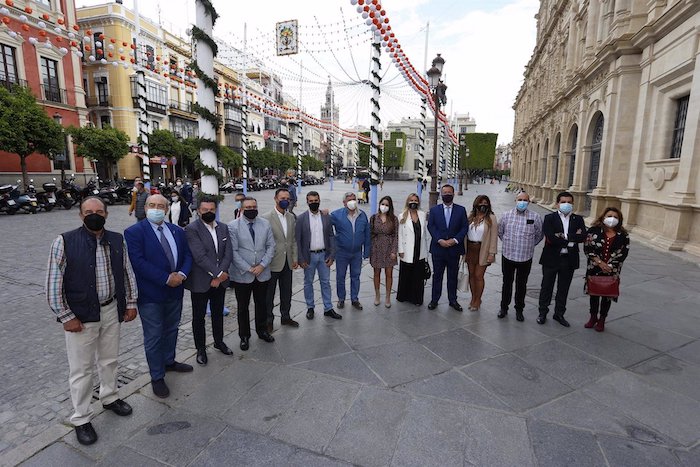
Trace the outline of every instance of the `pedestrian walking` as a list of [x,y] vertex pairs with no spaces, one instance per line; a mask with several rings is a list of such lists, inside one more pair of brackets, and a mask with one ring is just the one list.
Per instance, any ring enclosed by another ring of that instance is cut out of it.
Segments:
[[49,305],[64,329],[69,370],[69,383],[73,413],[70,418],[79,443],[86,445],[96,442],[98,437],[91,423],[93,412],[91,407],[94,370],[96,364],[100,383],[99,397],[103,407],[120,416],[126,416],[132,413],[131,406],[119,398],[116,378],[119,353],[120,323],[136,319],[138,293],[135,276],[130,263],[123,235],[104,229],[108,214],[107,207],[103,201],[95,196],[84,199],[80,206],[81,227],[56,237],[51,247],[48,265],[46,292]]
[[336,281],[338,302],[337,307],[343,309],[346,296],[346,276],[348,268],[350,269],[350,278],[351,288],[350,293],[352,306],[360,311],[364,308],[359,301],[360,279],[363,258],[368,259],[370,255],[371,246],[369,222],[365,213],[357,207],[357,200],[354,192],[346,192],[343,199],[344,207],[334,211],[331,215],[332,224],[335,231],[336,259]]
[[246,352],[249,348],[249,340],[251,335],[249,309],[251,295],[253,296],[254,304],[255,327],[258,337],[265,342],[272,343],[274,339],[267,330],[267,289],[271,274],[270,264],[274,255],[275,245],[274,238],[269,222],[258,215],[257,200],[251,197],[245,197],[242,203],[242,216],[228,224],[233,255],[233,259],[229,274],[234,286],[238,307],[238,320],[240,343],[240,349]]
[[290,179],[287,189],[289,194],[289,202],[287,210],[291,213],[293,213],[293,209],[297,206],[297,187],[295,179]]
[[598,217],[588,231],[584,247],[584,251],[587,257],[587,264],[585,290],[589,296],[590,306],[590,320],[585,324],[585,328],[594,328],[599,332],[604,332],[605,322],[613,300],[617,302],[619,296],[614,293],[603,293],[598,290],[594,290],[594,278],[603,276],[615,278],[614,285],[619,293],[619,279],[622,266],[629,253],[629,235],[623,225],[623,216],[620,210],[614,207],[607,207]]
[[274,328],[274,316],[273,312],[276,290],[279,283],[280,308],[281,324],[285,326],[298,327],[299,323],[290,317],[292,290],[292,270],[298,268],[297,255],[297,246],[295,234],[296,220],[293,214],[287,211],[291,205],[289,189],[279,188],[274,192],[275,207],[264,217],[270,224],[275,244],[273,257],[270,264],[271,276],[267,291],[267,331],[272,332]]
[[125,236],[130,258],[137,280],[139,293],[138,302],[144,337],[144,346],[150,374],[153,393],[160,398],[168,397],[170,392],[164,378],[166,372],[192,372],[192,366],[175,360],[178,329],[181,317],[184,291],[183,283],[191,271],[192,260],[184,229],[165,221],[169,203],[161,194],[148,196],[145,207],[147,220],[138,223],[126,229]]
[[490,199],[485,195],[479,195],[474,200],[472,209],[468,216],[469,227],[466,240],[466,251],[465,260],[469,273],[469,281],[471,293],[471,300],[468,310],[473,311],[478,311],[481,305],[482,297],[485,286],[485,274],[487,267],[494,263],[497,251],[498,235],[497,219],[492,210]]
[[528,279],[531,269],[535,246],[541,241],[543,237],[541,216],[535,212],[528,209],[530,201],[529,193],[521,192],[516,197],[516,207],[503,214],[498,223],[498,235],[502,243],[502,255],[501,264],[503,279],[500,310],[497,316],[501,319],[507,316],[513,293],[513,283],[515,280],[515,308],[517,321],[524,321],[525,298]]
[[555,280],[557,284],[557,290],[555,300],[555,308],[553,319],[566,327],[571,326],[564,317],[569,288],[573,277],[574,271],[579,268],[579,243],[584,242],[587,236],[586,228],[582,217],[572,213],[574,198],[570,192],[562,192],[557,195],[558,211],[545,216],[543,223],[543,232],[545,239],[545,243],[540,260],[542,267],[543,275],[539,297],[539,315],[537,319],[537,324],[545,324],[553,293]]
[[462,307],[457,301],[457,279],[460,256],[465,255],[464,239],[467,234],[468,228],[466,209],[462,206],[453,203],[454,195],[454,186],[446,184],[441,187],[441,196],[443,203],[435,206],[430,210],[428,217],[428,230],[431,236],[431,243],[430,250],[433,262],[433,276],[431,301],[427,307],[431,310],[435,309],[442,294],[444,270],[447,270],[447,286],[449,306],[458,311],[463,311]]
[[306,196],[307,203],[309,210],[299,215],[296,224],[296,239],[299,265],[304,269],[304,296],[307,307],[306,317],[310,320],[314,318],[314,294],[313,283],[317,271],[318,273],[323,304],[324,315],[336,319],[342,319],[342,316],[333,310],[330,281],[330,268],[334,261],[336,250],[331,218],[327,213],[320,211],[320,195],[315,191],[309,191]]
[[245,197],[245,195],[241,192],[235,194],[234,201],[234,214],[233,219],[236,219],[240,217],[241,213],[242,202]]
[[381,273],[384,269],[385,279],[385,308],[391,308],[391,294],[393,283],[393,268],[397,264],[398,250],[398,232],[399,224],[394,212],[393,202],[390,196],[384,196],[379,203],[379,212],[374,214],[370,219],[370,228],[371,246],[370,263],[375,271],[373,276],[375,295],[374,305],[378,306],[380,302]]
[[426,213],[420,209],[420,199],[417,194],[413,193],[407,197],[404,209],[399,221],[398,240],[398,252],[400,260],[399,267],[399,274],[396,300],[400,302],[408,302],[419,306],[424,303],[425,275],[427,263],[428,243]]
[[173,190],[170,195],[171,204],[168,213],[168,222],[179,226],[180,227],[185,228],[190,222],[192,215],[189,203],[185,199],[179,191]]
[[186,237],[193,261],[192,268],[184,284],[190,292],[192,305],[192,327],[194,340],[197,351],[196,362],[201,365],[208,364],[206,349],[205,315],[209,304],[214,347],[225,355],[234,355],[232,351],[223,340],[223,325],[225,292],[229,282],[228,271],[232,261],[232,248],[227,225],[216,222],[216,213],[218,206],[217,197],[203,196],[199,204],[199,217],[185,228]]
[[145,206],[149,193],[145,189],[144,183],[140,180],[135,182],[136,191],[132,195],[132,201],[129,210],[129,215],[135,214],[136,222],[140,222],[146,218]]

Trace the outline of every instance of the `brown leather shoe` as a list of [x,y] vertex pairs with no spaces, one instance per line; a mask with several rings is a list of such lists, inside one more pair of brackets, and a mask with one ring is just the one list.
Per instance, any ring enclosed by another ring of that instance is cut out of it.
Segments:
[[299,327],[299,323],[296,321],[290,318],[285,319],[284,317],[281,321],[281,324],[285,326],[294,327]]

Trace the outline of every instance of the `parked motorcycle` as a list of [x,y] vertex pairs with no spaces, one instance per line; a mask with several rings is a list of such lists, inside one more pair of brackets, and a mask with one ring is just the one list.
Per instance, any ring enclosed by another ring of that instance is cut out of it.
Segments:
[[[22,194],[19,189],[18,185],[13,185],[10,192],[10,196],[16,203],[19,209],[28,213],[35,214],[39,208],[38,202],[35,196],[31,193],[26,192]],[[21,179],[16,182],[21,183]]]
[[99,178],[95,182],[95,187],[100,186],[98,191],[98,195],[106,204],[111,205],[115,204],[118,200],[118,196],[115,189],[112,187],[110,182],[101,182]]
[[132,195],[132,187],[127,185],[124,181],[119,182],[115,190],[117,197],[117,203],[129,204],[131,203]]
[[62,188],[66,195],[71,195],[65,197],[68,199],[72,199],[72,205],[79,203],[82,199],[82,188],[76,184],[74,176],[72,175],[70,179],[62,180]]
[[19,209],[15,200],[11,198],[10,194],[13,189],[13,185],[2,185],[0,188],[0,212],[4,212],[10,215],[14,215]]
[[[38,204],[38,208],[49,212],[56,206],[56,198],[54,194],[56,188],[55,184],[47,183],[42,184],[44,191],[37,191],[35,187],[33,179],[30,179],[30,184],[28,185],[27,192],[29,195],[33,195],[36,199]],[[53,191],[47,190],[47,186],[49,189],[53,189]]]

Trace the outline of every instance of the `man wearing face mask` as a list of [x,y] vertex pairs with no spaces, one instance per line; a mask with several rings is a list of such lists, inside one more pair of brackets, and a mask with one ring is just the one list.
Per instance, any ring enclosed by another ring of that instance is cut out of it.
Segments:
[[234,285],[238,307],[238,320],[240,343],[240,349],[246,352],[249,348],[249,341],[251,334],[249,312],[250,297],[252,293],[255,304],[255,327],[259,338],[264,341],[270,343],[275,340],[267,330],[267,295],[268,283],[271,277],[270,267],[275,251],[275,243],[273,234],[268,220],[258,216],[257,199],[250,197],[245,197],[242,203],[242,216],[228,224],[233,254],[233,258],[229,273]]
[[144,336],[144,346],[150,373],[152,390],[157,397],[163,398],[168,397],[170,391],[164,380],[165,372],[192,372],[193,366],[175,361],[177,337],[182,309],[184,288],[183,283],[191,271],[192,259],[185,234],[183,229],[165,221],[169,203],[161,194],[148,196],[146,203],[146,220],[129,227],[125,232],[125,236],[131,262],[137,279],[139,290],[139,306]]
[[267,294],[267,332],[273,332],[274,316],[273,312],[275,295],[278,282],[279,286],[281,324],[285,326],[298,327],[299,323],[290,317],[292,289],[292,269],[297,269],[297,247],[295,235],[296,220],[293,214],[288,211],[291,205],[290,192],[285,188],[279,188],[274,192],[275,207],[265,217],[270,224],[275,243],[274,255],[270,264],[271,274]]
[[343,203],[345,207],[334,211],[331,215],[332,224],[335,230],[336,260],[336,280],[338,301],[337,305],[339,309],[343,309],[346,296],[346,287],[345,278],[349,266],[350,269],[351,295],[352,307],[361,311],[363,307],[359,301],[360,277],[363,258],[368,259],[370,255],[371,242],[369,221],[366,214],[358,209],[356,196],[354,192],[347,192],[344,196]]
[[579,268],[579,243],[586,241],[587,231],[582,217],[572,213],[574,199],[572,194],[568,192],[562,192],[557,195],[558,211],[545,216],[543,223],[543,232],[545,239],[545,243],[540,260],[543,271],[543,275],[539,297],[539,315],[537,319],[537,324],[545,324],[552,297],[555,280],[557,283],[557,290],[555,298],[555,308],[553,319],[566,327],[570,326],[564,316],[569,289],[575,270]]
[[205,196],[200,199],[199,211],[199,219],[188,225],[185,230],[188,243],[193,259],[192,269],[185,283],[185,288],[191,291],[193,336],[197,350],[196,362],[201,365],[206,365],[208,361],[206,350],[205,316],[208,302],[210,306],[214,348],[226,355],[234,355],[223,340],[223,324],[225,292],[229,281],[228,271],[232,260],[232,251],[227,225],[216,222],[217,198],[210,196]]
[[502,267],[503,279],[500,311],[497,316],[502,319],[506,317],[513,293],[513,284],[515,280],[515,308],[517,321],[524,321],[523,311],[525,306],[525,298],[528,278],[530,273],[535,246],[541,241],[543,237],[541,216],[535,212],[528,209],[530,198],[526,192],[521,192],[517,195],[515,208],[503,214],[498,223],[498,235],[502,242]]
[[234,206],[235,206],[233,219],[234,218],[235,219],[239,218],[241,214],[241,210],[242,202],[245,197],[246,196],[242,193],[236,193],[234,199]]
[[74,412],[70,419],[75,428],[77,439],[82,444],[93,444],[98,438],[91,424],[93,413],[91,407],[94,367],[96,363],[100,382],[100,399],[104,407],[120,416],[127,416],[133,411],[129,404],[119,399],[116,379],[119,351],[120,323],[136,319],[138,294],[136,282],[122,234],[103,229],[108,215],[107,207],[99,197],[89,197],[81,202],[80,215],[83,225],[77,229],[63,234],[56,238],[51,247],[46,284],[46,291],[49,305],[64,329],[69,367],[69,385]]

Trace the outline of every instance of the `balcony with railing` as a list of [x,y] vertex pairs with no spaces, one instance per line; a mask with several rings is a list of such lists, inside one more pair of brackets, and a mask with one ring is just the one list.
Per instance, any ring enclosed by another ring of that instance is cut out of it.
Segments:
[[87,107],[111,107],[111,96],[90,96],[86,98],[86,103]]
[[193,110],[193,102],[182,102],[175,100],[170,100],[169,105],[170,111],[179,115],[186,118],[194,119],[198,118],[198,114]]
[[67,95],[66,90],[57,86],[45,84],[41,84],[41,100],[48,102],[52,102],[64,104],[67,104]]

